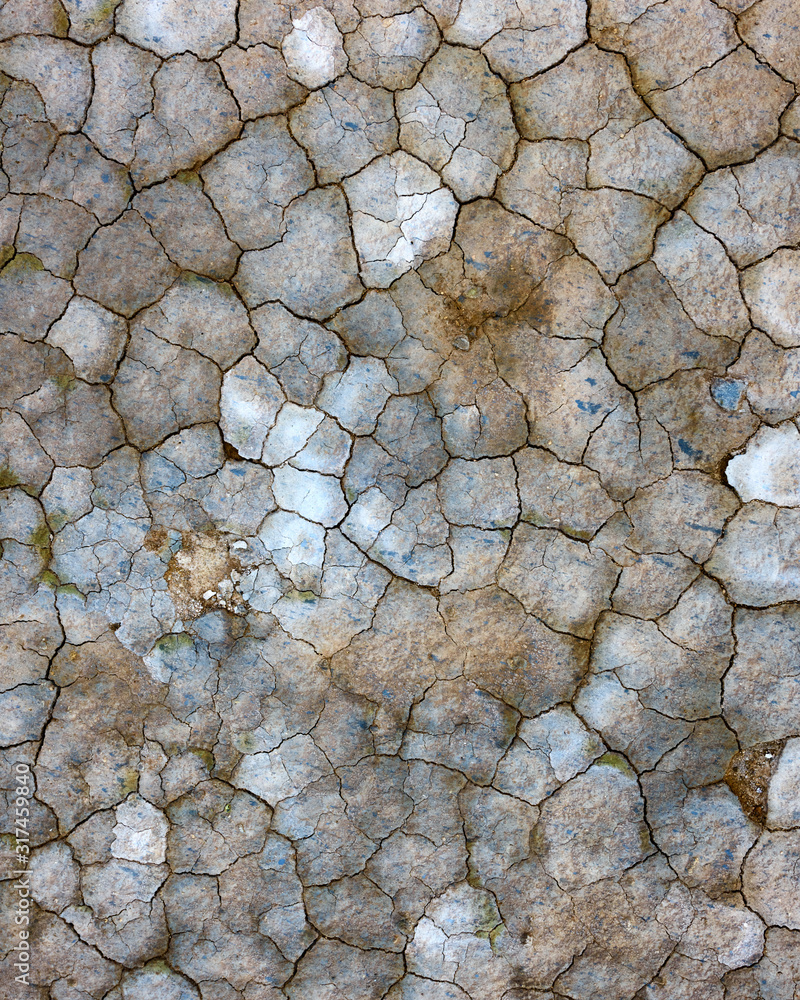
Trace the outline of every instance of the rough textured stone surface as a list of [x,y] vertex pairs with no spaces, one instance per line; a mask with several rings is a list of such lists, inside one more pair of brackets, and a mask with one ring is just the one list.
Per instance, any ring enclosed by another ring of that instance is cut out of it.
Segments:
[[288,74],[295,80],[307,87],[315,89],[333,80],[343,72],[347,61],[342,45],[342,37],[332,14],[323,7],[316,7],[291,20],[294,28],[282,41],[282,51],[287,64]]
[[[714,235],[722,242],[736,265],[745,266],[765,258],[777,248],[794,245],[800,236],[800,227],[795,210],[797,185],[800,174],[800,145],[788,139],[780,139],[750,162],[708,174],[688,200],[685,208],[695,221]],[[764,179],[768,176],[781,178],[781,184],[771,184]]]
[[70,300],[66,312],[51,328],[48,335],[48,343],[60,348],[72,361],[77,375],[89,382],[100,382],[107,383],[113,380],[117,366],[125,349],[127,337],[127,324],[122,318],[87,298],[77,296]]
[[236,33],[235,6],[230,0],[217,0],[204,8],[202,18],[197,16],[197,11],[184,0],[157,0],[156,4],[142,0],[125,0],[116,12],[116,27],[119,33],[133,43],[152,50],[163,58],[190,51],[201,58],[209,58],[219,54],[221,50],[234,39]]
[[176,180],[171,180],[140,193],[134,200],[134,204],[170,257],[179,267],[215,278],[229,278],[235,269],[239,250],[227,237],[222,221],[215,213],[209,200],[203,195],[199,179],[196,174],[186,172]]
[[483,56],[464,49],[446,45],[441,47],[424,69],[416,86],[399,94],[397,100],[401,146],[436,169],[458,198],[463,201],[492,194],[498,174],[511,166],[517,136],[503,83],[491,73]]
[[355,173],[381,153],[389,153],[396,149],[398,128],[391,93],[383,88],[373,87],[346,73],[332,84],[311,94],[304,103],[290,113],[290,122],[293,135],[307,151],[314,164],[320,183],[334,182]]
[[313,175],[305,156],[289,134],[284,117],[262,119],[245,126],[240,138],[212,159],[202,170],[203,185],[221,216],[231,239],[244,249],[258,249],[276,243],[285,233],[284,211],[293,199],[307,191],[313,181]]
[[[657,234],[653,259],[656,268],[666,279],[682,307],[698,328],[713,336],[727,336],[738,340],[751,326],[739,287],[739,277],[720,242],[696,225],[683,211],[677,211],[671,220],[663,225]],[[746,285],[748,281],[748,271],[742,279]]]
[[49,36],[20,34],[0,44],[0,69],[11,78],[25,81],[33,85],[41,93],[48,119],[58,131],[75,132],[80,131],[92,90],[91,74],[88,50],[70,41]]
[[360,273],[365,286],[387,287],[407,270],[449,249],[458,206],[451,193],[443,187],[437,174],[420,161],[401,151],[388,157],[375,160],[356,175],[346,181],[344,186],[351,212],[354,240],[361,266]]
[[[159,298],[177,275],[177,268],[172,264],[138,212],[129,209],[111,226],[101,228],[80,255],[75,281],[75,289],[118,313],[129,316]],[[109,256],[115,260],[115,267],[109,271],[104,264]]]
[[776,427],[764,427],[752,438],[743,454],[734,456],[728,464],[726,474],[729,482],[744,501],[763,500],[784,507],[800,507],[800,433],[794,424],[789,423]]
[[222,1000],[798,1000],[800,988],[800,120],[797,5],[789,0],[207,0],[8,0],[0,8],[0,822],[6,873],[30,871],[29,924],[13,923],[21,885],[3,876],[1,954],[9,971],[31,945],[28,974],[0,984],[1,1000]]
[[111,223],[126,206],[132,192],[129,175],[122,165],[101,155],[93,145],[82,135],[64,135],[59,140],[49,159],[42,181],[40,191],[55,198],[73,201],[92,212],[102,224]]
[[[738,649],[731,670],[725,679],[726,702],[730,704],[731,724],[745,745],[782,738],[783,734],[793,732],[797,725],[797,707],[793,700],[797,687],[799,674],[795,646],[800,610],[797,604],[789,603],[773,609],[738,611],[735,626]],[[755,663],[762,664],[763,680],[752,672]]]
[[754,325],[763,330],[781,346],[788,348],[800,346],[800,256],[796,251],[780,250],[763,262],[747,270],[743,278],[743,287],[746,300],[752,316]]
[[652,252],[654,231],[667,217],[666,210],[651,199],[632,193],[611,188],[601,188],[571,193],[565,200],[568,214],[565,233],[574,243],[577,249],[594,263],[607,282],[614,283],[623,272],[646,260]]
[[427,11],[418,7],[407,12],[403,11],[389,17],[379,16],[366,17],[346,40],[345,46],[352,70],[358,78],[375,87],[385,87],[391,90],[402,90],[413,86],[425,64],[436,50],[440,37],[435,21]]
[[[741,47],[708,69],[701,69],[689,80],[667,91],[653,90],[648,96],[651,108],[712,168],[751,159],[754,153],[769,145],[777,137],[779,129],[778,118],[793,95],[792,87],[766,66],[756,60],[752,52]],[[713,105],[714,115],[711,121],[701,110]]]
[[708,570],[726,582],[733,598],[741,603],[759,607],[797,599],[800,595],[800,566],[796,560],[795,540],[800,532],[800,511],[755,501],[744,506],[729,523],[708,563]]
[[286,111],[301,101],[306,92],[304,87],[289,78],[285,63],[280,53],[266,45],[259,44],[248,47],[230,46],[220,56],[218,61],[228,86],[238,103],[245,121],[266,115]]
[[[252,307],[269,300],[277,300],[293,311],[315,319],[328,317],[338,308],[358,298],[362,290],[344,197],[334,187],[313,191],[292,203],[284,214],[285,233],[279,243],[268,249],[247,252],[243,255],[236,279],[236,285],[248,305]],[[311,257],[308,250],[310,240],[318,242],[319,251]]]
[[238,135],[241,127],[236,103],[224,84],[219,67],[214,62],[202,62],[189,53],[179,55],[161,65],[152,80],[152,112],[143,116],[137,125],[134,143],[134,158],[130,168],[136,187],[143,187],[170,176],[182,169],[192,169]]
[[481,46],[493,69],[507,80],[512,81],[533,75],[557,62],[571,49],[585,40],[585,8],[581,2],[560,3],[549,12],[529,4],[521,6],[500,0],[487,3],[469,0],[451,11],[448,4],[435,5],[434,9],[448,41],[476,48]]
[[737,349],[735,341],[722,336],[709,336],[695,327],[666,279],[651,261],[621,277],[615,288],[620,307],[607,325],[604,343],[611,366],[618,378],[631,389],[641,390],[650,382],[659,382],[685,367],[724,371],[726,365],[735,360]]
[[549,138],[587,140],[595,133],[613,123],[633,125],[649,117],[646,107],[631,86],[625,61],[621,56],[606,52],[590,44],[568,55],[560,65],[509,89],[523,138],[534,140]]

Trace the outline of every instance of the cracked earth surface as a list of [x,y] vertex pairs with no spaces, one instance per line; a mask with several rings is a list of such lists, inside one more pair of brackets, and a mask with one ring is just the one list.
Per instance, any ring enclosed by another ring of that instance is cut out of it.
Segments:
[[[800,3],[789,0],[333,0],[5,0],[0,9],[0,574],[0,785],[4,790],[0,1000],[797,1000],[800,995],[800,430]],[[31,985],[13,982],[16,767],[30,766]]]

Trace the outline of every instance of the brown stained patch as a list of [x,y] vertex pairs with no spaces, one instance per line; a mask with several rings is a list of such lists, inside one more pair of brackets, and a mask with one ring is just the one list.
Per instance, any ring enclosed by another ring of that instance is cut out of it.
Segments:
[[588,666],[589,644],[582,639],[553,632],[534,618],[526,616],[522,607],[513,597],[497,587],[465,593],[454,592],[441,597],[439,606],[448,634],[465,653],[464,675],[476,685],[527,715],[535,716],[561,702],[571,699]]
[[763,825],[766,821],[769,784],[780,757],[785,741],[779,740],[759,744],[738,752],[732,757],[723,779],[738,798],[744,811],[751,819]]
[[553,292],[549,290],[547,282],[543,280],[533,290],[521,310],[522,315],[527,323],[535,329],[546,334],[557,333],[553,329],[553,318],[557,315],[556,308],[559,304],[559,300]]
[[167,530],[162,527],[152,527],[147,533],[144,540],[144,547],[149,551],[154,552],[158,552],[164,549],[168,544],[169,538]]
[[486,198],[462,206],[453,245],[450,250],[420,266],[419,273],[427,287],[452,300],[460,315],[460,322],[465,328],[476,327],[490,317],[506,316],[523,306],[533,291],[543,280],[551,263],[569,253],[572,248],[564,237],[542,228]]
[[222,608],[239,614],[244,607],[244,602],[234,587],[240,576],[240,562],[229,553],[228,543],[219,532],[204,532],[183,532],[181,547],[170,560],[165,576],[170,595],[178,615],[183,619],[195,619],[211,608]]

